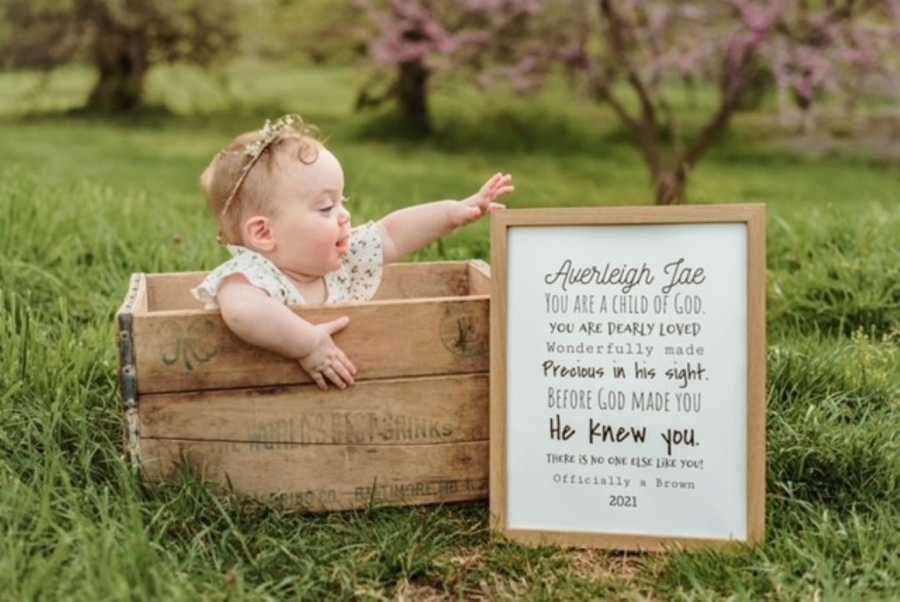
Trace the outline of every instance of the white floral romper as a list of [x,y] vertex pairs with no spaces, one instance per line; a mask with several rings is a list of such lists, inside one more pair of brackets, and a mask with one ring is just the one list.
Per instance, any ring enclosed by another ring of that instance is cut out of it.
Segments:
[[[343,257],[341,268],[325,275],[326,293],[325,304],[332,304],[370,300],[376,293],[381,282],[383,267],[383,227],[378,223],[370,221],[365,224],[352,229],[349,252]],[[269,260],[257,252],[238,245],[228,245],[227,248],[233,257],[210,272],[200,284],[191,290],[191,294],[208,309],[218,309],[216,294],[224,279],[233,274],[239,273],[245,276],[251,284],[265,291],[272,297],[287,305],[306,304],[304,298],[291,281]]]

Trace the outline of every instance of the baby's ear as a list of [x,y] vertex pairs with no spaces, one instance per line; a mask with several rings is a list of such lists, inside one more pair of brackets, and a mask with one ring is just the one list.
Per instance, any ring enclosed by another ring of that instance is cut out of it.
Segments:
[[249,218],[244,222],[242,232],[244,239],[248,245],[261,251],[273,251],[275,247],[275,243],[273,234],[269,224],[269,219],[264,216],[254,216]]

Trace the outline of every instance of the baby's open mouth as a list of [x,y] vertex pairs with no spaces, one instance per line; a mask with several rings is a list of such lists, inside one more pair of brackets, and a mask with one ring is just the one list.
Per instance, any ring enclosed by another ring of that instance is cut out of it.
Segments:
[[336,247],[342,250],[346,250],[349,246],[350,234],[336,241]]

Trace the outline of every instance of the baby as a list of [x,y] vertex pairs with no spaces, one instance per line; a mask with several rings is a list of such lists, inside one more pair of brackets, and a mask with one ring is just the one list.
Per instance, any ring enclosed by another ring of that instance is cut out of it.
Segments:
[[339,161],[317,139],[316,131],[293,114],[271,123],[267,121],[262,131],[243,133],[215,157],[201,176],[201,185],[219,225],[220,239],[234,257],[211,272],[191,293],[209,309],[219,308],[226,324],[241,340],[296,360],[322,390],[328,389],[328,381],[342,389],[353,384],[357,368],[330,337],[348,325],[349,316],[314,325],[290,311],[289,304],[331,304],[370,300],[379,288],[383,264],[395,262],[455,230],[505,206],[494,201],[514,190],[511,175],[496,173],[475,194],[465,199],[437,201],[394,211],[377,222],[371,221],[351,229],[351,218],[343,192],[345,178]]

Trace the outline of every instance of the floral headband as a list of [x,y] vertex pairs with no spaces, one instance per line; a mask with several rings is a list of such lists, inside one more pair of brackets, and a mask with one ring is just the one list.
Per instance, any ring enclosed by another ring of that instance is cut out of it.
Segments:
[[[302,134],[305,129],[302,118],[296,114],[287,114],[272,122],[268,118],[260,132],[260,138],[248,145],[242,151],[245,156],[249,157],[249,161],[244,166],[231,192],[226,200],[220,213],[220,217],[224,217],[231,205],[246,177],[268,146],[278,138],[282,132],[291,130]],[[227,151],[220,151],[220,155]]]

